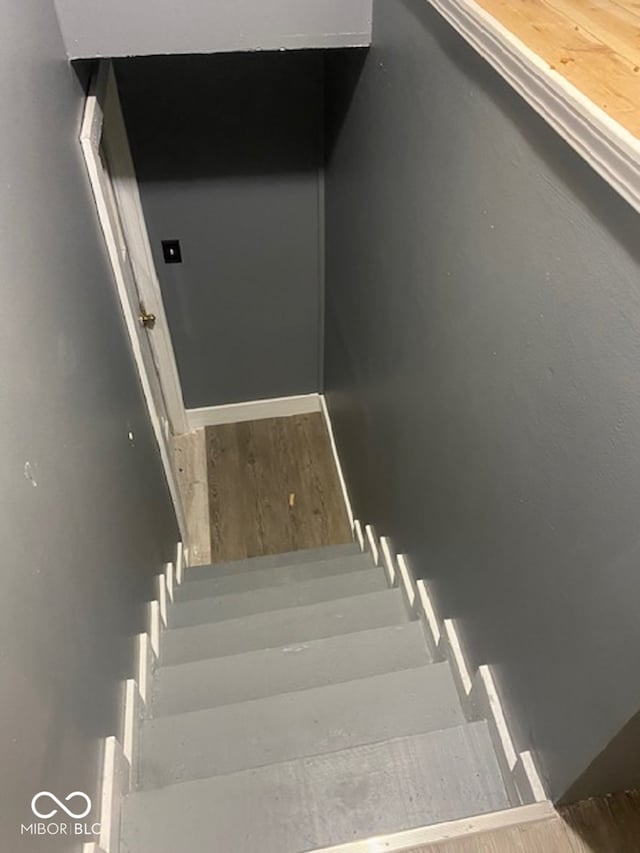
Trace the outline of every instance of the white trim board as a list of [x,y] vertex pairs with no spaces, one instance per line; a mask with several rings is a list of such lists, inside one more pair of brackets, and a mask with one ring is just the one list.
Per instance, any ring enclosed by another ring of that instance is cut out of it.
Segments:
[[[351,528],[354,529],[355,521],[350,498],[340,458],[338,452],[331,418],[326,401],[325,395],[321,393],[320,398],[321,410],[329,438],[331,450],[338,476],[345,506]],[[362,550],[363,544],[359,543]]]
[[394,853],[394,851],[406,851],[420,845],[442,842],[452,839],[466,837],[508,827],[559,818],[551,803],[546,801],[490,813],[436,824],[335,846],[315,851],[315,853]]
[[127,255],[121,253],[117,217],[113,209],[113,189],[103,166],[100,153],[104,122],[102,106],[110,87],[114,85],[113,71],[108,63],[101,63],[98,75],[94,76],[85,105],[79,138],[113,275],[137,374],[140,380],[147,409],[159,450],[164,471],[182,539],[187,542],[188,532],[181,499],[173,467],[173,461],[168,445],[168,438],[163,425],[167,421],[160,408],[162,397],[158,376],[154,374],[150,365],[153,358],[147,348],[143,351],[144,338],[140,336],[139,318],[132,308],[130,294],[134,283],[132,267]]
[[473,0],[427,0],[509,84],[570,146],[636,210],[640,213],[640,141],[596,105]]
[[320,412],[321,406],[320,395],[316,393],[309,394],[250,401],[225,405],[191,409],[186,410],[187,427],[191,431],[208,426],[236,423],[269,418],[283,417]]

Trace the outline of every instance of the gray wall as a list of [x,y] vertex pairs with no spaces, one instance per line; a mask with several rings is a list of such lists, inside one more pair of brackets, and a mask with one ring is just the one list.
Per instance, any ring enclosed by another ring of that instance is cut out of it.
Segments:
[[372,0],[180,0],[136,0],[135,4],[127,0],[55,0],[69,58],[81,58],[201,53],[249,50],[265,50],[360,46],[370,43]]
[[329,57],[331,128],[327,188],[327,303],[326,382],[338,442],[358,516],[393,537],[399,549],[409,552],[420,576],[432,578],[440,612],[460,619],[475,661],[493,664],[522,742],[537,749],[554,798],[561,797],[595,761],[575,791],[584,794],[640,780],[639,754],[618,749],[615,764],[603,760],[609,743],[640,707],[640,540],[638,517],[640,486],[640,218],[582,162],[422,0],[375,0],[373,45],[364,64],[349,56]]
[[[323,276],[320,216],[323,183],[323,65],[321,52],[230,54],[207,57],[169,57],[120,61],[117,65],[117,77],[144,209],[172,335],[186,406],[195,407],[319,391],[320,378],[321,310]],[[183,264],[164,265],[161,252],[161,239],[181,240]]]
[[0,271],[3,322],[0,337],[0,538],[2,545],[0,612],[0,676],[2,735],[0,742],[0,849],[10,851],[78,849],[78,842],[19,837],[20,822],[31,823],[30,800],[43,788],[63,796],[76,789],[95,795],[99,770],[99,737],[116,732],[119,704],[116,682],[134,673],[132,636],[144,625],[143,602],[152,598],[152,576],[171,555],[178,535],[103,248],[77,139],[83,95],[67,63],[51,0],[0,0],[0,113],[4,119],[0,145]]

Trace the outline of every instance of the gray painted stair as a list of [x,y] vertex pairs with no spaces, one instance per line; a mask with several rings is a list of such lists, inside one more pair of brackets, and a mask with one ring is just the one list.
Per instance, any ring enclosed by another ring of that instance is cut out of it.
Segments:
[[379,568],[369,568],[363,571],[349,572],[339,575],[322,577],[291,584],[285,587],[275,586],[240,593],[211,597],[176,603],[171,609],[169,619],[169,627],[186,627],[204,623],[210,623],[271,610],[307,605],[386,589],[386,579],[383,570]]
[[185,581],[199,580],[226,575],[235,575],[241,572],[300,565],[310,562],[322,561],[361,554],[360,550],[356,543],[301,550],[274,555],[270,555],[208,565],[190,567],[185,570]]
[[139,783],[142,788],[160,787],[199,778],[242,770],[300,757],[336,751],[363,744],[455,726],[465,722],[448,665],[441,663],[382,675],[179,715],[158,718],[144,723],[142,730]]
[[342,751],[138,793],[126,798],[122,826],[122,853],[180,853],[185,850],[216,850],[240,853],[298,853],[336,844],[509,807],[485,722],[481,722],[415,736],[366,745]]
[[409,619],[402,592],[397,588],[301,607],[273,611],[189,628],[169,630],[163,638],[161,664],[172,664],[278,646],[399,623]]
[[161,668],[157,675],[153,705],[153,717],[177,714],[326,685],[334,684],[424,665],[431,662],[425,643],[422,626],[417,622],[409,622],[309,641],[297,642],[288,645]]
[[244,592],[271,587],[280,587],[307,580],[312,580],[362,570],[373,567],[370,555],[362,553],[351,555],[339,556],[332,559],[308,562],[295,565],[249,570],[240,570],[235,573],[188,581],[176,589],[175,601],[184,601],[213,596]]
[[510,806],[485,722],[466,723],[448,664],[431,661],[420,623],[412,619],[400,589],[387,589],[385,573],[353,545],[251,559],[189,570],[169,609],[169,628],[162,636],[160,665],[155,674],[150,717],[141,723],[136,773],[138,790],[125,799],[121,838],[122,853],[182,853],[185,849],[232,851],[238,853],[299,853],[331,845],[506,808]]

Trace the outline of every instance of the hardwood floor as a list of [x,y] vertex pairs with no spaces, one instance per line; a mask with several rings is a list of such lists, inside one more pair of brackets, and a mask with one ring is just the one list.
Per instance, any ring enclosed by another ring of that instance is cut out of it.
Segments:
[[211,547],[211,562],[216,562],[350,542],[352,537],[322,415],[314,414],[208,427],[206,435]]
[[207,473],[204,429],[173,437],[174,463],[178,485],[183,505],[189,537],[189,555],[190,565],[205,565],[210,563],[210,536]]
[[640,137],[640,3],[635,0],[476,0],[483,8],[585,95],[635,136]]
[[560,809],[558,818],[503,829],[411,849],[411,853],[640,853],[640,793],[629,792],[588,800]]

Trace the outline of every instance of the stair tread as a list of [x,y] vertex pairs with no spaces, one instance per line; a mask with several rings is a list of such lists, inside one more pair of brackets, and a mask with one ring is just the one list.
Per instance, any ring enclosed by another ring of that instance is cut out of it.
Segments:
[[160,668],[154,685],[153,716],[157,717],[224,705],[351,680],[423,665],[431,662],[424,640],[423,630],[419,621],[400,624],[238,654]]
[[485,722],[477,722],[443,730],[384,741],[317,756],[269,765],[261,768],[130,794],[123,803],[122,853],[179,853],[187,842],[191,850],[232,850],[236,853],[295,853],[508,808],[509,804]]
[[386,589],[387,583],[382,568],[373,568],[297,582],[284,587],[278,586],[176,603],[169,610],[169,627],[183,627],[210,622],[214,622],[272,610],[279,610]]
[[140,786],[144,788],[158,787],[310,755],[331,752],[363,744],[460,725],[464,719],[449,667],[446,663],[439,663],[229,705],[151,720],[144,723],[141,730]]
[[326,559],[265,568],[231,574],[217,575],[184,583],[176,589],[176,601],[181,602],[205,597],[238,593],[278,586],[283,586],[302,581],[359,571],[374,567],[370,553],[358,553],[332,557]]
[[360,549],[356,543],[351,542],[346,544],[326,546],[309,549],[304,549],[272,555],[261,556],[200,566],[187,567],[185,571],[185,582],[211,577],[219,577],[225,574],[234,574],[269,568],[312,562],[361,553]]
[[349,633],[409,621],[402,593],[398,588],[380,591],[282,610],[273,610],[236,619],[165,631],[161,651],[161,664],[168,665],[274,647]]

